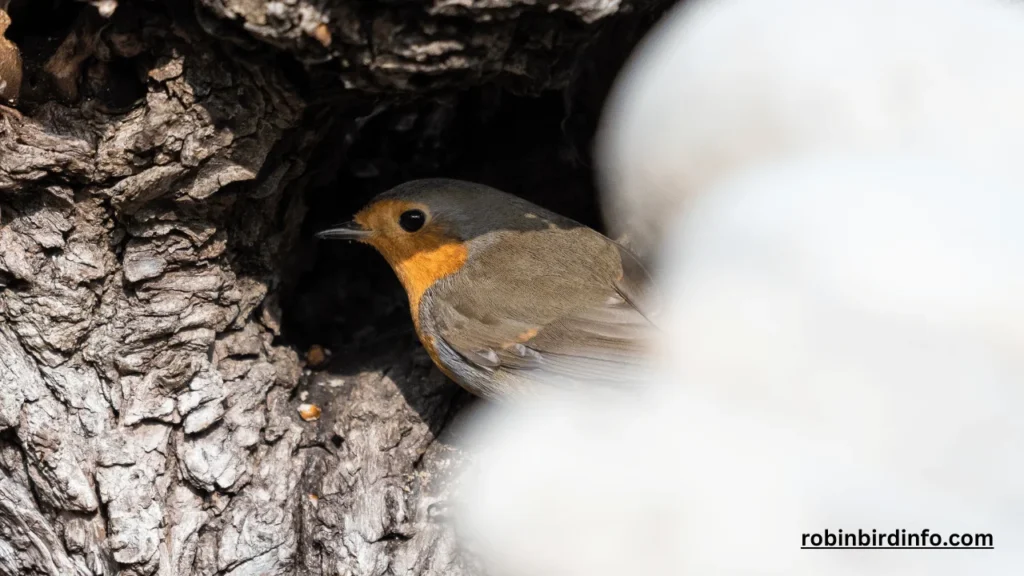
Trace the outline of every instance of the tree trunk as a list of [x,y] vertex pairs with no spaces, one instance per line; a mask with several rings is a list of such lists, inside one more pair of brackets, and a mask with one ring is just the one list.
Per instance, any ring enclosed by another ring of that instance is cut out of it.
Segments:
[[407,178],[440,174],[484,181],[595,224],[597,220],[587,159],[595,120],[611,77],[656,10],[623,0],[565,0],[542,6],[519,0],[475,2],[356,2],[349,0],[93,0],[12,0],[10,39],[20,46],[26,70],[18,110],[0,110],[0,575],[162,574],[460,575],[477,573],[439,512],[453,492],[452,473],[461,459],[452,422],[470,399],[437,371],[415,341],[402,295],[383,262],[361,246],[313,244],[310,232],[347,216],[371,195]]

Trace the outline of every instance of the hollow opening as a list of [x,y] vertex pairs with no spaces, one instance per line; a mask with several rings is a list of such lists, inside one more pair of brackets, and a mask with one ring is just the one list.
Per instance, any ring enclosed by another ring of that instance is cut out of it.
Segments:
[[[313,168],[329,172],[306,192],[308,212],[301,231],[304,239],[340,221],[347,220],[373,196],[403,182],[423,177],[448,177],[483,183],[519,196],[599,229],[601,225],[589,157],[593,119],[575,118],[562,93],[553,92],[536,97],[517,96],[492,86],[442,98],[413,102],[368,115],[353,135],[350,126],[342,126],[324,142],[318,160],[326,165]],[[389,266],[371,247],[349,242],[309,241],[304,250],[307,262],[290,295],[282,304],[284,339],[302,350],[319,344],[335,352],[334,358],[371,353],[376,347],[416,346],[406,297]]]
[[288,288],[282,292],[281,311],[282,341],[304,352],[318,345],[332,351],[329,372],[354,375],[373,368],[388,370],[393,365],[396,349],[406,356],[419,355],[416,362],[430,364],[413,331],[406,295],[384,259],[368,246],[348,242],[312,240],[315,232],[349,219],[375,195],[408,180],[429,177],[457,178],[486,184],[521,197],[599,230],[603,228],[591,156],[593,141],[604,103],[614,80],[636,43],[660,16],[660,9],[625,17],[603,31],[577,58],[570,85],[536,94],[522,94],[517,90],[523,78],[496,80],[482,86],[455,93],[428,93],[396,101],[347,102],[343,110],[320,109],[307,112],[332,127],[309,163],[313,176],[305,191],[306,214]]

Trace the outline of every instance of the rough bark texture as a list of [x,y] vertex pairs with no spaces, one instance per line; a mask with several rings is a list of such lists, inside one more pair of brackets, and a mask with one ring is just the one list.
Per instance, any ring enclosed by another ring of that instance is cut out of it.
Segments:
[[[627,0],[563,0],[539,6],[522,0],[363,2],[347,0],[173,0],[133,1],[12,0],[10,37],[22,47],[26,71],[19,111],[0,110],[0,575],[166,574],[456,575],[477,573],[438,512],[452,492],[451,473],[461,459],[449,425],[469,399],[434,368],[411,334],[402,297],[383,264],[354,246],[333,246],[318,252],[308,235],[398,180],[439,173],[488,181],[589,221],[596,220],[586,163],[586,142],[609,79],[652,14]],[[304,352],[315,343],[334,351],[327,362]],[[305,403],[320,408],[319,420],[305,421],[298,412]]]

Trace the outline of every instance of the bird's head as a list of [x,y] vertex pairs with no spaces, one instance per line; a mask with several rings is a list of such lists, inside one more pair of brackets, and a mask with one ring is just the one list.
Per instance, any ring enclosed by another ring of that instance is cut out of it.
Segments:
[[350,221],[318,233],[317,238],[354,240],[371,245],[382,254],[394,270],[410,295],[420,293],[439,279],[458,271],[470,257],[468,242],[491,233],[503,231],[525,231],[580,226],[574,222],[551,213],[517,197],[481,184],[449,179],[425,179],[408,182],[378,195]]
[[374,246],[395,268],[404,261],[441,250],[454,253],[468,241],[492,232],[537,230],[555,227],[576,227],[576,223],[546,211],[517,197],[481,184],[449,179],[423,179],[402,184],[377,196],[350,221],[318,233],[317,238],[354,240]]

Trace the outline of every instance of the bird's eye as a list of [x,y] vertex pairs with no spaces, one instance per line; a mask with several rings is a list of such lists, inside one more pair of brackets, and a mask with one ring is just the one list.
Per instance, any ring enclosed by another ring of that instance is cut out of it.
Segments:
[[423,211],[416,209],[408,210],[402,213],[399,219],[399,223],[402,229],[411,233],[420,230],[424,225],[426,220],[426,216]]

